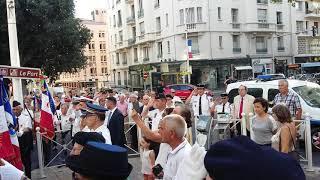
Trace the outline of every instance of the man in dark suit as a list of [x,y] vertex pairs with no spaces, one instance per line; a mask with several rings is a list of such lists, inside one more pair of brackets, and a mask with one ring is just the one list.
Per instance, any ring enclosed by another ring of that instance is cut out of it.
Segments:
[[126,144],[126,140],[124,132],[124,117],[120,111],[118,110],[116,106],[117,102],[115,98],[113,97],[108,97],[107,100],[106,105],[109,111],[109,113],[106,120],[107,126],[110,132],[112,144],[115,145],[122,146],[120,147],[125,147],[124,144]]

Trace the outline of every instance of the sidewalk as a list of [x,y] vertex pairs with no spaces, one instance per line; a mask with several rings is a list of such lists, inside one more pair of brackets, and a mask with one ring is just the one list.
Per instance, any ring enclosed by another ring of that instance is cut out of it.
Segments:
[[[59,168],[56,167],[48,168],[45,170],[45,174],[47,177],[43,179],[50,180],[62,180],[71,179],[71,172],[66,166]],[[142,174],[140,173],[141,167],[140,159],[139,157],[135,157],[133,158],[129,158],[129,161],[133,167],[133,169],[130,175],[130,180],[142,180],[143,178]],[[320,178],[320,172],[318,171],[314,172],[305,172],[307,178],[305,179],[310,180],[319,180]],[[39,169],[35,169],[37,170],[32,171],[32,179],[36,180],[40,180]]]

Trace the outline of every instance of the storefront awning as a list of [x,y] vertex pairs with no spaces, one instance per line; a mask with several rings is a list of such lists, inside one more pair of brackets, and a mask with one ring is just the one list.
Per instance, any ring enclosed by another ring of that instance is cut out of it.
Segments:
[[250,66],[239,66],[235,67],[235,70],[252,70],[252,67]]
[[301,67],[307,68],[305,67],[319,67],[320,66],[320,62],[315,62],[313,63],[303,63],[302,62]]

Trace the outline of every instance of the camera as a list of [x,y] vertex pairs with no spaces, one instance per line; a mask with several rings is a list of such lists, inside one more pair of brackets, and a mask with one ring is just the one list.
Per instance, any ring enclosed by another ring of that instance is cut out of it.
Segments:
[[163,169],[161,165],[160,164],[156,164],[158,165],[155,165],[152,169],[153,174],[157,177],[159,177],[161,172],[163,171]]

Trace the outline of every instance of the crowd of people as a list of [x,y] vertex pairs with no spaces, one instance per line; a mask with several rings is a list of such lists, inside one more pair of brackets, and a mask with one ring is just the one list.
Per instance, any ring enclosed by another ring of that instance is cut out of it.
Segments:
[[[279,80],[279,86],[280,93],[274,99],[272,109],[266,99],[249,96],[247,86],[241,85],[238,90],[239,94],[230,103],[228,94],[224,93],[215,98],[206,93],[203,85],[199,84],[184,102],[177,96],[173,88],[169,94],[158,93],[154,91],[134,92],[116,92],[111,89],[104,89],[91,96],[86,92],[78,92],[72,89],[67,95],[59,94],[54,95],[56,111],[54,123],[56,130],[55,141],[65,145],[71,138],[73,142],[72,152],[66,157],[66,164],[73,172],[74,179],[127,179],[133,167],[128,163],[127,148],[140,152],[142,167],[141,172],[145,180],[162,179],[168,180],[223,179],[290,179],[295,180],[306,179],[295,154],[297,131],[293,119],[301,119],[301,107],[298,96],[288,90],[288,80]],[[207,150],[199,146],[196,140],[197,133],[193,133],[192,128],[200,116],[210,116],[215,119],[219,113],[228,114],[230,118],[246,120],[247,137],[240,136],[241,126],[239,122],[232,131],[232,138],[215,143]],[[18,101],[13,103],[14,112],[19,122],[18,132],[20,147],[27,146],[21,153],[27,177],[31,178],[31,166],[30,153],[32,149],[32,138],[33,120],[37,121],[36,109],[31,106],[32,98],[26,96],[23,107]],[[50,140],[43,140],[45,163],[50,161],[51,151],[55,148]],[[142,136],[137,135],[140,128]],[[124,134],[128,128],[130,133]],[[263,168],[260,163],[266,164]]]

